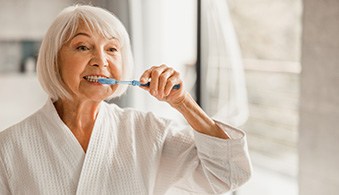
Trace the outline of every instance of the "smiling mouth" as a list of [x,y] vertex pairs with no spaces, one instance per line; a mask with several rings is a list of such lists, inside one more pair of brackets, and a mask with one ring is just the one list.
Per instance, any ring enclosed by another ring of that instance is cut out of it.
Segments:
[[98,79],[103,78],[107,78],[109,77],[101,76],[84,76],[83,78],[88,81],[90,82],[97,83],[98,83]]

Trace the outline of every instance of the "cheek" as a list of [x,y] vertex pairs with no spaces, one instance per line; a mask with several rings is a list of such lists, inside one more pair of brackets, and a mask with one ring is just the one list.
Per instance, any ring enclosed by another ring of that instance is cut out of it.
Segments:
[[111,67],[110,66],[110,71],[113,77],[116,79],[120,80],[122,77],[123,68],[121,60],[119,61],[115,61]]
[[75,66],[66,66],[68,67],[64,67],[61,71],[62,75],[63,75],[63,79],[70,80],[77,80],[79,76],[79,68],[78,68]]
[[81,76],[81,67],[78,67],[74,65],[70,65],[68,66],[64,66],[60,71],[62,79],[66,86],[68,86],[72,91],[78,88],[79,84],[81,81],[80,74]]
[[123,79],[122,78],[122,69],[120,68],[113,71],[115,71],[116,78],[119,80]]
[[79,79],[80,70],[82,69],[81,66],[78,65],[82,63],[79,60],[73,56],[70,56],[64,52],[60,52],[60,54],[62,57],[59,56],[58,60],[59,64],[59,69],[62,79],[65,83],[67,85],[69,85],[76,81],[80,80]]

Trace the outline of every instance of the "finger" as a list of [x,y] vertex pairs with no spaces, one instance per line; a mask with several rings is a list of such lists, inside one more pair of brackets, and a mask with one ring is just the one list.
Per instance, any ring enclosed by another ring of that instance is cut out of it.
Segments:
[[180,89],[177,90],[182,90],[182,82],[180,78],[180,74],[177,72],[175,72],[171,77],[167,79],[167,81],[164,91],[165,94],[163,94],[167,97],[171,92],[174,86],[174,85],[179,84],[181,85]]
[[154,66],[144,72],[141,76],[140,79],[139,79],[142,84],[146,84],[150,79],[151,77],[151,73],[152,71],[155,67]]
[[169,78],[170,78],[174,72],[175,72],[173,68],[168,68],[160,75],[159,79],[158,90],[158,96],[159,94],[160,98],[163,98],[165,94],[165,92],[164,91],[167,84],[168,77]]
[[162,65],[154,68],[153,69],[151,73],[151,75],[150,88],[149,86],[150,90],[150,91],[153,96],[156,96],[158,91],[158,87],[159,77],[164,71],[167,67],[164,65]]

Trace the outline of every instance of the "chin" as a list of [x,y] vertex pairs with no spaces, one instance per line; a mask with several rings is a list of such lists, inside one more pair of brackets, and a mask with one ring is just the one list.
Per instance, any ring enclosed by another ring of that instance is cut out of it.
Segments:
[[84,98],[94,101],[98,102],[101,101],[105,100],[110,97],[113,93],[113,91],[109,90],[85,90],[87,91],[82,91],[82,93],[81,93]]

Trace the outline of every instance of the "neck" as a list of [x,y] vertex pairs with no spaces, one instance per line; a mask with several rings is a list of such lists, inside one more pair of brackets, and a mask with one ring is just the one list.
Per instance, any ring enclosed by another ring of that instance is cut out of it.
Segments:
[[87,149],[96,118],[99,111],[100,105],[101,102],[89,101],[76,101],[64,100],[60,99],[54,103],[54,104],[59,115],[62,120],[68,127],[72,132],[85,152],[87,151]]
[[61,99],[57,100],[54,104],[59,115],[62,120],[70,129],[73,133],[78,132],[86,133],[86,131],[91,131],[94,125],[97,115],[99,111],[100,105],[101,102],[87,101],[76,101]]

